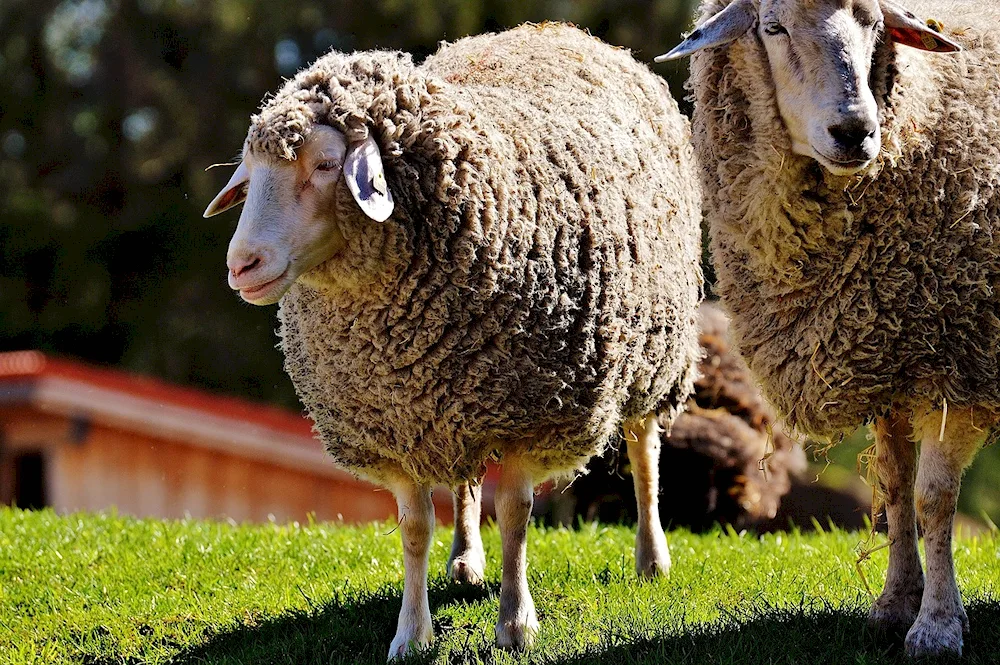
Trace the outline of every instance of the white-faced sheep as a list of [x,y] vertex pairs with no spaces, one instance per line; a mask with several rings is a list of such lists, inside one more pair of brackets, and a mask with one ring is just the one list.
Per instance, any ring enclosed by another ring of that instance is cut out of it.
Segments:
[[[732,316],[735,341],[766,393],[787,421],[805,433],[832,438],[872,418],[875,422],[878,482],[885,503],[891,543],[886,587],[870,612],[873,623],[907,625],[906,651],[913,656],[961,652],[967,621],[954,574],[950,540],[962,472],[1000,421],[1000,165],[1000,11],[993,3],[911,0],[908,9],[887,0],[705,0],[699,27],[665,58],[692,54],[690,87],[695,103],[693,138],[701,162],[705,212],[710,226],[719,293]],[[926,587],[917,547],[916,514],[924,530],[927,572]]]
[[[433,637],[425,577],[434,521],[430,494],[433,483],[460,487],[482,476],[487,459],[498,458],[502,467],[495,498],[501,535],[503,563],[497,641],[502,647],[529,645],[538,626],[526,576],[526,534],[534,485],[554,474],[579,469],[625,426],[644,516],[637,533],[637,569],[647,575],[666,569],[668,548],[655,509],[657,421],[648,415],[661,407],[675,416],[691,389],[697,353],[695,310],[701,294],[699,259],[699,198],[687,125],[662,80],[630,56],[568,25],[544,24],[447,44],[420,66],[399,52],[329,53],[292,79],[253,117],[238,171],[205,213],[211,215],[246,199],[229,251],[230,285],[252,304],[278,302],[285,365],[327,448],[337,463],[392,489],[397,498],[406,572],[402,607],[389,658],[426,644]],[[453,572],[467,579],[481,576],[482,550],[468,523],[458,529]],[[460,490],[457,513],[474,496]]]

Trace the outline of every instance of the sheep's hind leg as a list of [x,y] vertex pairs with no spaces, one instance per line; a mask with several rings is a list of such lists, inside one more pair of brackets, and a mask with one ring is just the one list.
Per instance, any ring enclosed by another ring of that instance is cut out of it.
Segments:
[[670,566],[670,557],[667,541],[660,521],[658,505],[659,483],[658,479],[660,444],[660,430],[655,414],[650,414],[645,418],[627,423],[625,429],[628,456],[634,483],[638,512],[635,561],[637,574],[643,577],[653,577],[666,574]]
[[434,526],[434,510],[429,486],[404,480],[392,487],[398,504],[399,529],[402,540],[405,572],[402,604],[398,620],[397,631],[389,649],[389,660],[404,656],[428,645],[434,637],[427,590],[428,558]]
[[951,655],[961,656],[964,632],[968,630],[968,620],[956,582],[952,550],[954,519],[962,473],[974,457],[984,438],[985,430],[975,427],[970,410],[949,413],[942,438],[939,433],[943,415],[939,412],[932,412],[915,421],[915,429],[921,436],[921,449],[916,485],[916,504],[924,535],[927,577],[919,613],[905,640],[906,653],[912,657]]
[[454,489],[454,513],[455,529],[451,552],[447,566],[448,571],[453,581],[462,584],[480,585],[484,578],[485,556],[480,533],[480,521],[482,489],[481,485],[470,483],[463,483]]
[[907,631],[913,623],[919,611],[924,587],[924,577],[917,544],[916,516],[914,502],[914,484],[916,472],[916,449],[908,414],[894,411],[887,418],[880,418],[875,422],[876,469],[880,489],[884,499],[890,545],[888,570],[884,590],[873,605],[869,614],[869,622],[890,630]]
[[530,647],[538,630],[538,624],[534,604],[528,587],[527,578],[526,536],[533,500],[533,481],[530,471],[517,459],[505,456],[495,496],[495,503],[502,544],[502,575],[498,622],[496,626],[497,645],[504,648],[521,649]]

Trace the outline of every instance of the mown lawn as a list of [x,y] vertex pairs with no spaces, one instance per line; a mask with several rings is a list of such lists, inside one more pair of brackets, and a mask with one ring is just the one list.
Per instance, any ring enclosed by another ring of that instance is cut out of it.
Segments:
[[[394,630],[402,582],[399,536],[389,524],[354,527],[327,525],[237,526],[218,522],[137,520],[108,514],[67,516],[5,509],[0,510],[0,660],[6,663],[382,663]],[[443,574],[451,530],[440,529],[432,550],[431,603],[437,638],[432,649],[413,663],[795,663],[904,663],[900,636],[880,634],[864,626],[867,593],[855,567],[861,535],[843,532],[756,536],[720,531],[706,535],[670,533],[674,566],[667,580],[641,583],[633,576],[633,533],[627,528],[586,526],[580,531],[534,528],[529,535],[530,580],[542,627],[536,648],[516,657],[491,647],[499,586],[499,537],[495,528],[483,529],[489,565],[485,589],[463,590],[449,586]],[[972,622],[964,663],[1000,662],[1000,533],[960,539],[956,551],[960,582]],[[875,591],[881,586],[888,553],[881,549],[861,565]]]

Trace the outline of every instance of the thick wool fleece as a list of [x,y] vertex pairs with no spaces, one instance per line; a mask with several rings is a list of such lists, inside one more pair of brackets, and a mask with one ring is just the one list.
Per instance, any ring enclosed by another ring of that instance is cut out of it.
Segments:
[[397,210],[383,225],[364,218],[343,186],[336,218],[348,248],[298,281],[280,302],[281,340],[288,371],[328,450],[339,464],[377,480],[403,474],[419,482],[456,483],[480,476],[489,457],[524,454],[542,475],[579,468],[604,447],[624,421],[663,408],[673,417],[691,390],[697,354],[696,309],[702,286],[699,265],[699,198],[688,127],[662,80],[628,54],[569,26],[548,24],[460,40],[415,67],[408,55],[391,52],[330,53],[298,74],[254,117],[245,149],[290,159],[314,123],[328,124],[354,140],[372,134],[380,147]]
[[[787,421],[804,433],[830,438],[886,411],[891,403],[974,406],[996,414],[1000,405],[1000,213],[1000,12],[984,3],[908,1],[906,6],[926,18],[938,18],[966,51],[952,55],[926,53],[885,42],[878,47],[872,78],[884,137],[881,154],[868,173],[851,178],[831,176],[814,160],[794,155],[775,103],[775,90],[764,48],[753,30],[727,48],[706,50],[693,56],[690,84],[695,103],[693,138],[702,167],[705,214],[710,227],[718,291],[731,314],[736,343],[765,392]],[[701,16],[715,15],[729,0],[706,0]]]

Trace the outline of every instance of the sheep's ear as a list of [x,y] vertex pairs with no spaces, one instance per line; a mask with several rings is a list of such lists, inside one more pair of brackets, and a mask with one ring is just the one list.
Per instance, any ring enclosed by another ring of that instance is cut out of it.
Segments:
[[883,12],[887,35],[892,41],[921,50],[936,52],[957,52],[962,50],[961,45],[941,34],[939,30],[940,24],[935,21],[923,22],[912,13],[901,6],[890,0],[882,0],[881,7]]
[[244,202],[246,198],[249,181],[249,171],[242,160],[227,184],[212,201],[203,213],[206,218],[216,215]]
[[388,186],[379,149],[370,134],[366,139],[350,144],[347,150],[343,171],[349,189],[363,212],[374,221],[383,222],[390,216],[394,208],[393,198]]
[[699,50],[726,45],[736,40],[753,27],[757,19],[757,11],[750,0],[736,0],[685,37],[681,43],[668,53],[655,58],[655,62],[663,62],[688,56]]

